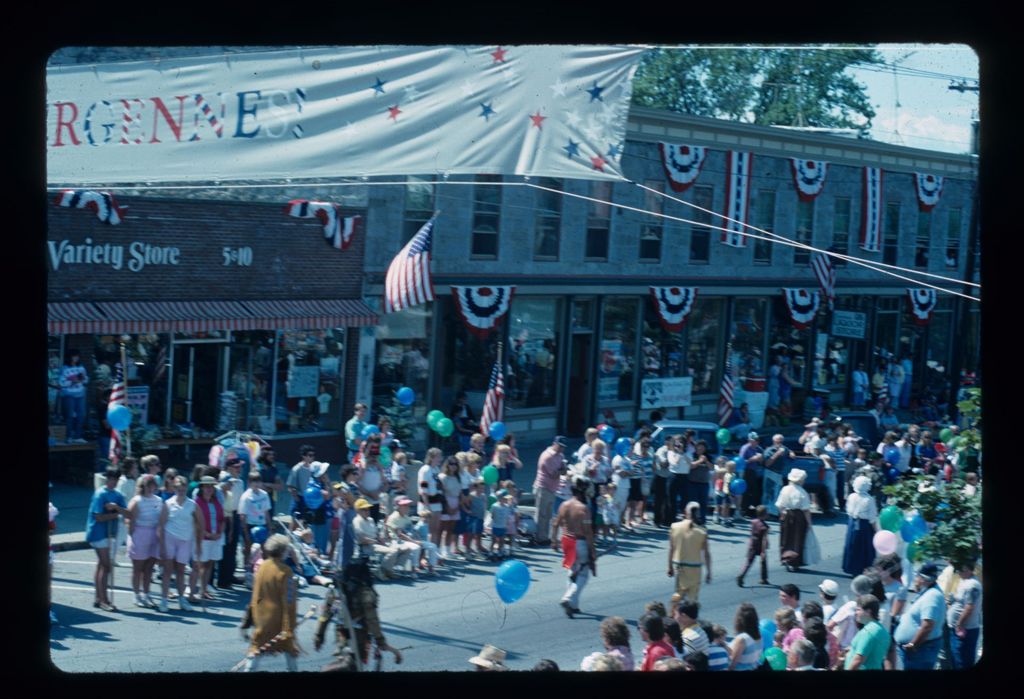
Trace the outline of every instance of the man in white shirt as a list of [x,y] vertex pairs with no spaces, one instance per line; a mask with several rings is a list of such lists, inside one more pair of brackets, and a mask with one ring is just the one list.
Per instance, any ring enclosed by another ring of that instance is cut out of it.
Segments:
[[407,563],[411,571],[414,571],[419,562],[421,547],[412,534],[413,521],[409,516],[409,511],[413,500],[404,496],[397,498],[396,505],[397,509],[390,514],[386,521],[387,529],[391,537],[393,545],[397,547],[398,552],[395,565],[400,568]]
[[268,527],[271,515],[271,503],[269,495],[262,488],[262,479],[259,471],[254,470],[249,473],[248,480],[249,487],[240,497],[237,510],[243,543],[244,568],[248,572],[250,560],[250,551],[252,543],[251,530],[256,526]]
[[291,512],[298,512],[300,517],[305,517],[306,509],[303,494],[312,476],[312,466],[315,456],[315,449],[309,444],[300,446],[301,461],[293,466],[285,483],[292,498]]
[[239,476],[243,459],[234,453],[230,453],[226,461],[225,470],[220,473],[221,490],[224,495],[225,532],[223,554],[218,566],[216,588],[231,590],[233,584],[241,584],[245,581],[234,577],[237,561],[237,550],[239,539],[240,524],[237,510],[240,499],[246,486]]
[[360,498],[353,504],[357,514],[352,523],[352,528],[355,539],[362,557],[368,557],[375,552],[383,556],[381,566],[378,575],[383,579],[395,576],[393,572],[398,554],[398,547],[390,543],[380,531],[377,524],[370,515],[371,505],[365,498]]

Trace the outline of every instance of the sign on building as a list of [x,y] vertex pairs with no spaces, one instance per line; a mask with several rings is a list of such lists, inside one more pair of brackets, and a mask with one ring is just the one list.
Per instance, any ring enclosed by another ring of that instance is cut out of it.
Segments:
[[680,407],[687,407],[691,405],[692,377],[645,379],[641,385],[641,409]]
[[863,340],[865,339],[866,319],[866,313],[836,310],[833,312],[832,333],[833,336],[837,336]]

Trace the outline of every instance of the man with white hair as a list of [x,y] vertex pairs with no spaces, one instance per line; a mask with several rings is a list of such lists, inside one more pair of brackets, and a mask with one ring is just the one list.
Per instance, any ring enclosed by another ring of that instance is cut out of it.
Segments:
[[675,591],[672,597],[673,606],[685,599],[698,603],[701,580],[702,557],[707,569],[705,582],[711,583],[711,561],[706,530],[700,526],[695,520],[700,509],[699,503],[692,501],[685,506],[685,519],[671,525],[669,533],[668,567],[667,576],[676,578]]

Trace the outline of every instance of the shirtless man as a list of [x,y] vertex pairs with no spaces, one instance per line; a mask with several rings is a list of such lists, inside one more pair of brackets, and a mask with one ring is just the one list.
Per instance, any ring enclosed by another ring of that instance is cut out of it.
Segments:
[[579,597],[591,574],[596,575],[596,557],[591,512],[586,500],[591,481],[584,477],[573,477],[571,488],[573,498],[565,502],[560,506],[556,517],[551,526],[552,547],[557,551],[558,545],[555,535],[560,527],[564,530],[561,539],[563,555],[563,567],[568,568],[568,587],[560,602],[568,618],[573,618],[573,613],[579,613]]

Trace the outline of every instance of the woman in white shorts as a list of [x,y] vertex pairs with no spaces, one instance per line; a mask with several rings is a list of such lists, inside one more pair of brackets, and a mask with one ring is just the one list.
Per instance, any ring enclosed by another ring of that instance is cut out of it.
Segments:
[[442,451],[438,448],[432,446],[426,453],[424,465],[418,471],[418,492],[419,496],[418,513],[421,517],[426,513],[430,513],[429,522],[429,540],[438,550],[440,545],[440,518],[443,508],[443,497],[440,492],[439,486],[440,466],[442,458]]
[[200,555],[200,543],[203,531],[203,521],[194,501],[187,497],[187,480],[182,476],[176,476],[170,484],[174,490],[174,496],[166,501],[166,506],[160,520],[160,526],[163,531],[161,557],[164,573],[161,580],[162,596],[159,609],[164,612],[168,611],[168,598],[171,570],[176,577],[179,607],[184,611],[191,611],[193,608],[186,598],[185,585],[185,567],[194,555],[197,560]]
[[[202,476],[199,482],[199,490],[195,502],[203,523],[200,550],[197,560],[198,580],[201,596],[209,601],[215,598],[207,591],[215,561],[221,560],[223,553],[225,524],[223,507],[215,492],[217,481],[212,475]],[[189,602],[196,602],[196,591],[193,587]]]
[[157,485],[155,477],[146,473],[136,482],[136,494],[129,503],[127,520],[128,528],[128,553],[132,563],[132,586],[135,593],[135,605],[141,607],[157,607],[149,595],[153,568],[160,554],[160,548],[163,534],[159,524],[164,508],[164,501],[156,495]]

